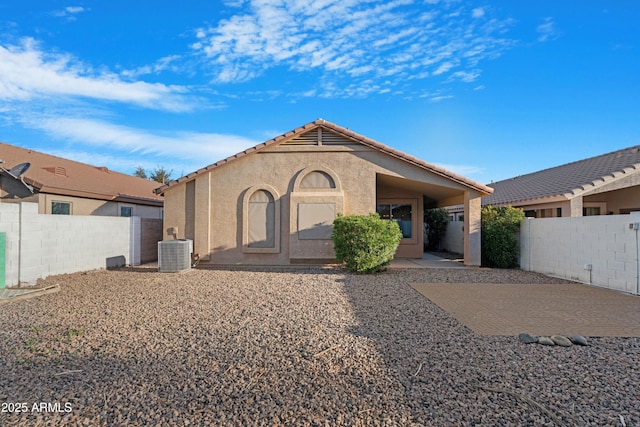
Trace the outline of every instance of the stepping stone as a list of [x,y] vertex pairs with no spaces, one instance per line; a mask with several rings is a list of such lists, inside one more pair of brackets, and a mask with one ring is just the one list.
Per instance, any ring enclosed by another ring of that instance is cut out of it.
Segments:
[[570,336],[569,339],[573,344],[583,346],[587,346],[589,345],[587,339],[583,336]]
[[555,345],[555,343],[551,338],[542,336],[538,338],[538,343],[542,345],[553,346]]
[[538,336],[527,334],[529,333],[520,333],[518,337],[520,341],[526,344],[537,343],[538,343]]
[[571,339],[570,341],[567,337],[560,335],[554,335],[550,337],[552,338],[551,339],[556,345],[564,347],[569,347],[573,345]]

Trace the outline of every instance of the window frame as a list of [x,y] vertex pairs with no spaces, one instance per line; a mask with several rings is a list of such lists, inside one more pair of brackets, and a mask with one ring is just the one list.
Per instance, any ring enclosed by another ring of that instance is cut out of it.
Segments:
[[[119,208],[119,216],[122,217],[133,217],[134,215],[134,206],[132,205],[120,205]],[[126,215],[122,215],[122,209],[125,208],[130,209],[131,214],[127,216]]]
[[[72,215],[73,213],[73,203],[69,201],[52,200],[51,203],[51,214],[54,215]],[[54,206],[55,204],[64,205],[68,206],[68,212],[66,213],[55,212]]]
[[[263,183],[262,185],[254,186],[246,190],[243,199],[242,228],[243,232],[242,253],[268,254],[273,254],[280,253],[281,227],[280,200],[280,196],[276,189]],[[274,245],[271,247],[260,247],[250,246],[249,236],[250,224],[249,202],[252,196],[258,191],[264,191],[270,194],[273,200],[274,206],[274,217],[273,221],[274,233]]]
[[396,205],[411,205],[411,237],[403,237],[400,242],[400,244],[414,245],[418,244],[418,223],[423,223],[423,221],[419,221],[418,214],[418,200],[411,198],[385,198],[376,200],[376,213],[378,213],[378,206],[387,205],[390,207]]

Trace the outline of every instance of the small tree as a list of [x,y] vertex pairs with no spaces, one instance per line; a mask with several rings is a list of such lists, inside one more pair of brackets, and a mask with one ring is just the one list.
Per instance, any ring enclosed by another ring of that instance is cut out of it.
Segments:
[[519,244],[516,238],[516,233],[519,229],[521,220],[524,219],[524,210],[511,207],[502,207],[486,206],[482,208],[481,215],[482,255],[482,264],[489,267],[506,268],[510,268],[517,267],[519,263]]
[[370,274],[384,270],[394,256],[402,236],[399,226],[396,222],[382,219],[375,212],[368,215],[361,215],[339,216],[334,220],[332,236],[337,260],[344,264],[349,271],[361,274]]
[[147,173],[145,169],[141,166],[138,166],[135,171],[133,175],[140,178],[147,179],[148,179]]
[[158,166],[160,167],[154,169],[154,171],[150,174],[149,179],[164,184],[170,180],[173,172],[173,170],[168,171],[163,167]]
[[430,250],[439,250],[441,241],[445,234],[449,220],[449,214],[447,210],[443,208],[437,208],[433,209],[426,209],[424,215],[424,219],[427,229],[426,239],[427,237],[426,248]]
[[141,178],[150,180],[158,182],[163,184],[170,180],[173,170],[168,171],[165,167],[159,166],[151,172],[147,172],[142,166],[138,166],[135,171],[133,175]]

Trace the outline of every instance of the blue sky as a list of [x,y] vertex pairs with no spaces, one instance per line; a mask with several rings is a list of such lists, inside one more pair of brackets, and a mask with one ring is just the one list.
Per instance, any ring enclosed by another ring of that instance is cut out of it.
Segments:
[[640,144],[640,1],[560,0],[476,1],[439,0],[239,0],[172,2],[157,0],[64,1],[0,0],[0,141],[132,174],[138,164],[150,170],[160,165],[172,171],[176,178],[320,117],[484,184]]

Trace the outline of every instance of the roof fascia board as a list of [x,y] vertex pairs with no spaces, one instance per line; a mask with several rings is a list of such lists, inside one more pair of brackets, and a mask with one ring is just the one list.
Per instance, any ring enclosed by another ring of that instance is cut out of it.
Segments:
[[154,206],[161,207],[165,204],[163,200],[152,199],[133,196],[131,195],[120,194],[111,200],[111,201],[115,202],[136,204],[141,205]]

